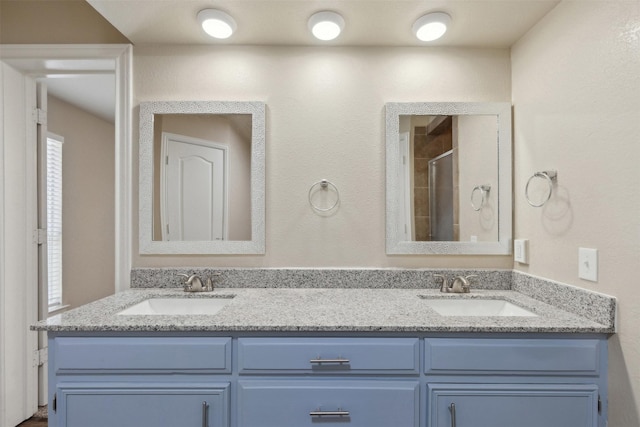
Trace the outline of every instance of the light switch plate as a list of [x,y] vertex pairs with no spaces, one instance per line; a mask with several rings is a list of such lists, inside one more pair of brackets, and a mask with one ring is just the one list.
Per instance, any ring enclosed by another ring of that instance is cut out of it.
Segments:
[[514,239],[514,260],[522,264],[528,264],[528,239]]
[[598,253],[597,249],[587,248],[579,248],[579,278],[586,280],[597,282],[598,278]]

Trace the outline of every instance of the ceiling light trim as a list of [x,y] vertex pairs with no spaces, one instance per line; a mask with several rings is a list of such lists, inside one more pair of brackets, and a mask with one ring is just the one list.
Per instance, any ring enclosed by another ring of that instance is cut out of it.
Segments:
[[328,41],[333,40],[341,34],[345,26],[345,21],[343,17],[336,12],[330,11],[321,11],[313,14],[308,21],[308,28],[317,40]]
[[444,12],[432,12],[422,16],[417,20],[416,20],[412,27],[412,32],[419,40],[427,42],[434,41],[441,38],[447,32],[452,20],[450,15]]
[[197,20],[204,31],[210,36],[217,39],[226,39],[232,36],[235,32],[237,28],[237,25],[235,21],[229,14],[217,9],[203,9],[197,13]]

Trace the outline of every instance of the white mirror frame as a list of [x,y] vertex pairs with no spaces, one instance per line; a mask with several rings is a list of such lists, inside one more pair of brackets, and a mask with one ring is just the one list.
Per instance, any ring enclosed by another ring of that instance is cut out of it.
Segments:
[[[265,104],[260,102],[194,101],[168,101],[166,102],[144,102],[140,104],[139,200],[139,254],[265,254]],[[154,241],[152,235],[153,213],[153,122],[155,114],[252,114],[251,167],[251,232],[252,240],[242,241]]]
[[[386,254],[415,254],[510,255],[512,243],[512,157],[511,104],[506,102],[494,103],[438,102],[434,103],[389,103],[385,104],[386,116]],[[406,241],[401,240],[396,228],[398,187],[398,156],[399,118],[405,115],[496,115],[498,119],[498,210],[498,242],[462,242],[458,241],[438,242]]]

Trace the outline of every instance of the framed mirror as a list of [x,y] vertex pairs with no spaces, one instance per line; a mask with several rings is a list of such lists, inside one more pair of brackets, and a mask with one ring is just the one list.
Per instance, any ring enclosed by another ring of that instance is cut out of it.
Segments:
[[140,106],[140,126],[139,237],[141,254],[264,254],[265,247],[265,104],[261,102],[247,102],[187,101],[183,102],[143,102]]
[[511,253],[512,228],[512,156],[511,107],[510,103],[386,103],[386,254],[470,254],[507,255]]

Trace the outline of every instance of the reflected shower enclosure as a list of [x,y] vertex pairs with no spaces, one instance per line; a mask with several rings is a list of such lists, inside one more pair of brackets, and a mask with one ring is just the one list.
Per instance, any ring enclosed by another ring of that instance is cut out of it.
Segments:
[[400,138],[401,151],[400,156],[406,159],[399,182],[405,182],[403,210],[404,224],[400,231],[405,233],[405,239],[416,242],[493,241],[498,240],[498,232],[495,226],[494,213],[495,201],[489,197],[478,211],[472,205],[473,189],[478,186],[497,181],[498,140],[497,117],[493,115],[401,115],[399,122]]
[[511,109],[510,103],[466,103],[445,102],[441,103],[386,103],[386,206],[387,210],[386,223],[387,254],[423,253],[462,254],[509,254],[511,250]]

